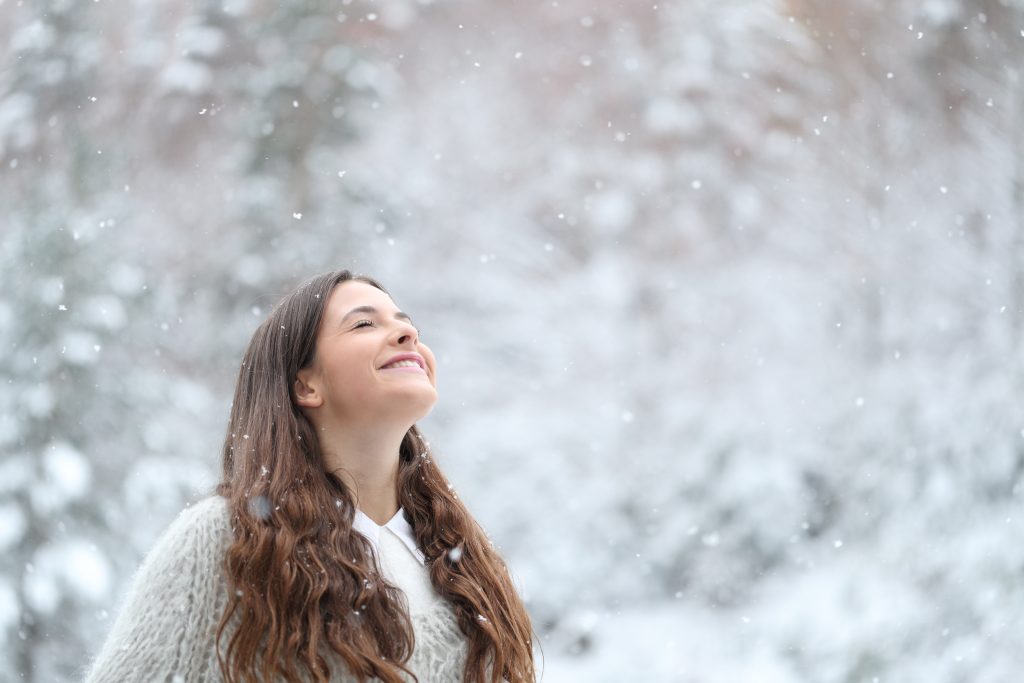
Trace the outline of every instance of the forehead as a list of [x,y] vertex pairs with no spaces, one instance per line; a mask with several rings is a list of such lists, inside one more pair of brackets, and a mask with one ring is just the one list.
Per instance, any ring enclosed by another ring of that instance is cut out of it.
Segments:
[[388,294],[373,286],[363,282],[350,280],[342,283],[334,288],[328,300],[325,318],[336,321],[340,319],[352,309],[361,306],[371,306],[389,315],[398,309]]

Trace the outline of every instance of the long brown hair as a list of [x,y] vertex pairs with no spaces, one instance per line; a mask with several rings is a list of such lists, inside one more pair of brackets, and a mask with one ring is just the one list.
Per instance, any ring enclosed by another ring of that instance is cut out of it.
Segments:
[[[402,683],[415,642],[412,624],[399,589],[383,580],[370,543],[352,528],[356,499],[341,479],[325,471],[315,429],[293,401],[292,388],[299,370],[314,362],[317,334],[329,294],[341,283],[354,279],[387,291],[371,278],[340,271],[317,276],[286,297],[254,333],[241,364],[223,451],[223,477],[216,490],[229,501],[234,539],[224,561],[232,592],[217,632],[218,658],[224,679],[230,683],[283,679],[290,683],[309,676],[323,683],[332,675],[323,654],[332,649],[360,682],[373,677],[388,683]],[[456,498],[415,425],[401,441],[397,496],[426,559],[434,589],[452,604],[468,647],[463,679],[466,683],[531,682],[535,680],[530,619],[510,579],[507,567],[464,505]],[[219,646],[233,617],[238,623],[223,655]]]

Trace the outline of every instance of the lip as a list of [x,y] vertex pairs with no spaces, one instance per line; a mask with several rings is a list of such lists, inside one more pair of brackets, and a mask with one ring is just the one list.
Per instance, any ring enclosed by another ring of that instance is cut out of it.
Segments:
[[[426,367],[424,359],[419,354],[409,353],[395,355],[391,358],[380,367],[379,370],[384,370],[386,366],[399,361],[410,360],[417,363],[421,371],[426,371]],[[411,368],[391,368],[395,370],[409,369]]]

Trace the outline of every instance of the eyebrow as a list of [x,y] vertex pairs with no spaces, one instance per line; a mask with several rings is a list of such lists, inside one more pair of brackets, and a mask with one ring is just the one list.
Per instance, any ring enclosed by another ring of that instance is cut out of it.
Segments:
[[[347,319],[353,315],[360,313],[378,314],[380,312],[375,307],[368,305],[363,305],[352,309],[341,319],[339,326],[344,323]],[[412,324],[413,322],[410,316],[402,311],[399,311],[394,314],[394,318],[398,319],[402,319]]]

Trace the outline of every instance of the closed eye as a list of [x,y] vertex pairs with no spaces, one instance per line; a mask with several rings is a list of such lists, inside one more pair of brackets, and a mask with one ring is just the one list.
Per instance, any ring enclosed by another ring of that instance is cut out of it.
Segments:
[[[356,322],[352,327],[353,330],[365,327],[374,327],[375,323],[368,319],[364,319]],[[417,338],[422,338],[421,331],[417,328],[413,327],[416,329]],[[3,0],[0,0],[1,4]]]

